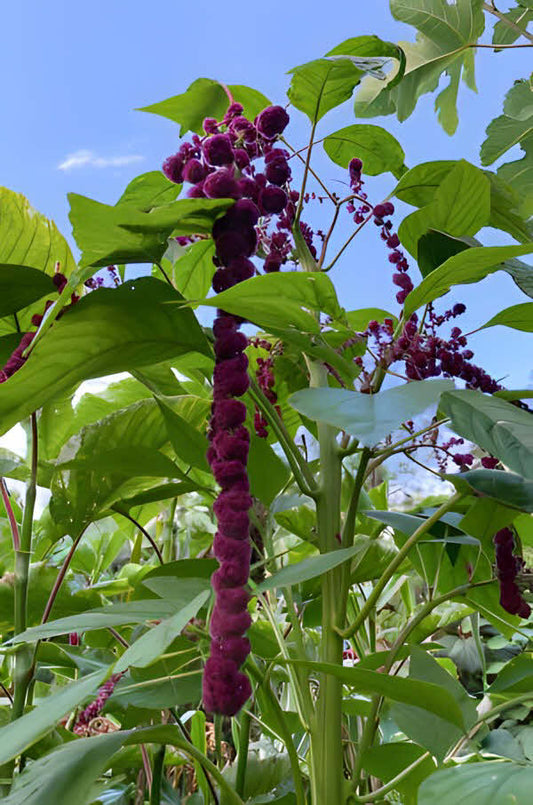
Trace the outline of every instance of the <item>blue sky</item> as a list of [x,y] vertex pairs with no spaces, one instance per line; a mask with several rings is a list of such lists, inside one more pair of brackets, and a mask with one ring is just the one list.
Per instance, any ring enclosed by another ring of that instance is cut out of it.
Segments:
[[[165,157],[177,149],[177,127],[169,121],[133,110],[184,91],[196,77],[205,76],[256,87],[275,102],[284,103],[289,68],[318,57],[350,36],[373,33],[393,41],[414,39],[414,30],[392,19],[386,0],[362,3],[339,0],[279,0],[245,5],[203,0],[188,3],[177,0],[113,0],[76,3],[69,0],[23,0],[3,4],[0,21],[4,35],[0,53],[1,85],[0,183],[25,194],[36,208],[55,220],[62,231],[70,236],[66,195],[70,190],[113,204],[133,175],[158,168]],[[460,126],[452,139],[440,129],[433,111],[433,97],[424,95],[412,117],[402,124],[390,117],[372,121],[390,130],[403,145],[408,167],[427,160],[464,157],[476,164],[486,125],[501,112],[503,97],[515,79],[527,76],[531,68],[531,51],[524,49],[495,54],[485,49],[477,53],[478,96],[462,86],[460,93]],[[349,309],[379,305],[397,312],[387,259],[373,227],[332,273],[342,304]],[[471,337],[478,361],[497,378],[506,375],[505,385],[516,388],[532,384],[530,350],[524,334],[498,327]],[[504,273],[498,272],[479,286],[460,287],[453,301],[462,300],[469,306],[463,329],[478,327],[502,307],[527,300]],[[350,103],[323,118],[320,133],[325,134],[355,121]],[[367,179],[366,190],[377,201],[395,187],[392,175]],[[292,143],[304,145],[307,135],[304,117],[294,111],[289,132]],[[343,180],[343,174],[317,154],[317,163],[327,181]],[[507,243],[510,239],[488,231],[482,235],[485,243]]]

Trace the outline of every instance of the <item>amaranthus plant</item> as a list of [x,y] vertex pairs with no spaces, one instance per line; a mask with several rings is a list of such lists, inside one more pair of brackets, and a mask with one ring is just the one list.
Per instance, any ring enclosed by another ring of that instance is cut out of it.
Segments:
[[[180,124],[174,153],[161,155],[161,166],[132,180],[114,207],[71,193],[70,216],[81,257],[77,265],[64,238],[18,194],[4,189],[0,197],[1,258],[0,432],[20,423],[27,429],[27,458],[3,449],[0,458],[3,516],[0,590],[2,635],[0,776],[6,805],[126,803],[264,803],[326,805],[349,803],[529,803],[533,784],[531,730],[533,661],[530,647],[533,448],[530,390],[508,388],[483,368],[462,319],[467,309],[455,287],[503,270],[531,298],[531,267],[518,259],[532,252],[528,141],[532,93],[528,79],[516,81],[481,147],[482,169],[465,160],[438,160],[408,167],[401,144],[383,127],[355,122],[328,134],[326,113],[353,97],[357,117],[395,113],[403,120],[446,69],[456,90],[490,14],[497,16],[493,48],[504,49],[525,36],[526,3],[506,14],[478,1],[392,3],[393,14],[420,29],[416,45],[405,48],[370,35],[347,39],[326,55],[292,70],[288,99],[272,102],[255,89],[200,78],[181,94],[145,109]],[[345,310],[335,280],[344,272],[372,272],[395,289],[396,307]],[[533,302],[524,301],[477,325],[533,331]],[[378,238],[383,260],[360,266],[360,239]],[[518,141],[527,155],[492,172],[485,167]],[[309,119],[308,141],[295,142],[290,125],[299,112]],[[119,372],[129,374],[93,394],[82,382]],[[503,245],[483,245],[475,236],[488,225],[506,235]],[[337,171],[334,183],[325,180],[315,156],[322,147]],[[439,95],[442,122],[452,134],[455,104]],[[387,197],[379,196],[373,176],[389,178]],[[45,505],[36,506],[39,488],[49,490]],[[419,208],[399,219],[406,203]]]

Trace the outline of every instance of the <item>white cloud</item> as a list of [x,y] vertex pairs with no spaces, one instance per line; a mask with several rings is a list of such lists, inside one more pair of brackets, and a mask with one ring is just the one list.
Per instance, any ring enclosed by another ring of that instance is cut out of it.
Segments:
[[79,150],[70,154],[58,165],[58,170],[67,171],[83,167],[94,167],[98,168],[115,167],[121,167],[142,161],[145,157],[135,154],[111,157],[101,157],[92,151],[88,150]]

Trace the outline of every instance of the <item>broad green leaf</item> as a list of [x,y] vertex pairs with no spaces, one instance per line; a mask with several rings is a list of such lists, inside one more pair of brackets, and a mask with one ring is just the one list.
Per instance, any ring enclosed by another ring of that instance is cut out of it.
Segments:
[[312,672],[330,674],[340,680],[345,684],[355,687],[358,693],[378,694],[393,701],[416,706],[438,716],[445,721],[464,730],[464,719],[462,710],[457,701],[455,696],[439,684],[384,674],[378,672],[352,667],[339,666],[329,663],[304,660],[293,660],[295,665],[307,668]]
[[402,175],[394,191],[394,195],[402,201],[417,207],[422,207],[431,203],[439,186],[456,165],[458,161],[452,160],[441,160],[422,163],[412,168]]
[[94,783],[108,765],[111,757],[119,750],[123,743],[125,733],[117,731],[91,738],[80,738],[64,745],[32,762],[21,775],[17,776],[11,793],[1,801],[6,805],[42,805],[46,803],[76,803],[76,805],[89,805],[97,794]]
[[137,210],[148,212],[152,209],[166,204],[175,200],[180,193],[181,187],[167,179],[161,171],[153,171],[136,176],[128,185],[119,199],[116,206],[128,205]]
[[529,118],[533,115],[533,85],[531,79],[525,80],[515,81],[512,88],[507,94],[504,101],[503,112],[508,116],[520,120],[525,120]]
[[376,58],[377,65],[382,58],[384,64],[391,59],[398,63],[393,72],[393,76],[386,82],[389,89],[400,82],[405,71],[405,54],[397,44],[382,40],[374,35],[366,35],[348,39],[328,52],[325,56],[329,57],[341,55],[354,57],[354,63],[358,66],[357,58],[363,59],[361,69],[366,69],[369,63],[364,60],[372,57]]
[[[167,99],[161,102],[144,107],[139,110],[160,115],[180,124],[180,138],[190,131],[203,134],[203,121],[205,117],[213,117],[221,121],[229,105],[229,99],[223,85],[216,80],[205,78],[199,78],[191,84],[184,93]],[[269,99],[256,90],[245,86],[237,85],[228,85],[234,101],[242,103],[244,109],[243,114],[252,120],[264,108],[270,105]]]
[[[409,536],[411,536],[420,526],[424,524],[427,518],[402,512],[388,511],[369,510],[364,512],[365,516],[379,521]],[[438,538],[435,540],[443,543],[449,541],[460,540],[459,544],[479,544],[478,540],[466,536],[462,537],[444,536],[442,539]],[[427,533],[423,538],[426,542],[428,537],[433,533],[436,538],[435,525]],[[445,523],[446,517],[440,522]]]
[[496,678],[490,686],[488,694],[506,695],[511,697],[526,693],[532,692],[532,700],[533,698],[533,657],[531,653],[525,652],[517,656],[503,666],[498,672]]
[[186,199],[174,201],[157,207],[150,212],[134,209],[129,204],[107,205],[71,192],[68,197],[70,204],[69,216],[77,244],[83,253],[81,263],[82,268],[106,266],[111,263],[151,263],[160,261],[167,248],[167,239],[171,234],[180,235],[205,233],[210,234],[215,219],[233,204],[233,200],[217,199]]
[[405,155],[401,146],[395,138],[387,131],[379,126],[360,124],[346,127],[326,136],[324,140],[324,148],[331,160],[342,167],[347,168],[351,159],[356,156],[363,161],[363,171],[369,175],[376,175],[389,171],[396,176],[401,176]]
[[[68,442],[63,449],[51,484],[52,496],[50,510],[55,521],[69,533],[77,533],[91,521],[105,516],[112,508],[122,511],[140,503],[139,495],[150,491],[156,484],[149,474],[143,475],[143,466],[141,458],[146,449],[158,451],[170,440],[163,416],[155,399],[146,399],[111,414],[96,423],[90,424]],[[209,409],[209,401],[187,395],[176,398],[166,398],[168,402],[191,427],[199,427],[204,421]],[[105,456],[111,450],[127,443],[129,452],[128,465],[108,467],[106,472],[92,468],[90,462],[98,461],[105,462]],[[177,495],[198,487],[191,479],[190,485],[183,488],[166,485],[162,493],[146,498],[156,500]],[[78,463],[75,469],[63,468],[62,461],[74,458]],[[186,479],[177,467],[170,477]],[[139,448],[139,463],[136,463],[134,453]]]
[[[13,638],[12,643],[31,642],[73,632],[84,632],[131,624],[142,624],[149,620],[158,620],[172,616],[176,611],[177,604],[175,600],[146,599],[114,604],[110,606],[101,607],[82,612],[75,615],[50,621],[31,628]],[[186,593],[190,594],[190,587],[186,586]],[[183,605],[187,604],[185,599]]]
[[95,692],[106,677],[110,671],[106,668],[69,684],[41,700],[36,708],[6,726],[0,728],[0,764],[6,763],[20,754],[50,731],[64,715],[79,705]]
[[521,215],[528,217],[533,215],[533,136],[530,136],[521,143],[525,154],[520,160],[516,160],[505,164],[498,168],[497,175],[511,186],[518,195],[520,202],[517,208]]
[[209,597],[210,590],[202,592],[170,618],[162,622],[145,633],[128,648],[120,658],[114,669],[116,673],[124,671],[130,666],[143,667],[150,665],[155,659],[161,655],[170,644],[180,633],[191,619],[196,616]]
[[468,390],[446,392],[442,397],[440,405],[443,411],[450,417],[452,429],[460,435],[474,442],[492,455],[496,456],[513,471],[529,479],[533,479],[533,430],[531,413],[524,411],[501,399],[485,395],[478,391]]
[[86,296],[53,325],[32,351],[26,363],[3,385],[0,400],[0,433],[4,433],[19,421],[53,397],[69,390],[83,380],[139,367],[191,351],[210,354],[209,345],[192,311],[169,302],[182,299],[180,295],[163,283],[151,278],[142,278],[125,284],[114,290],[100,289]]
[[418,29],[416,43],[399,42],[407,57],[405,74],[399,85],[390,90],[384,89],[372,78],[365,78],[357,95],[355,109],[357,116],[368,117],[396,112],[399,120],[403,121],[412,113],[420,96],[437,88],[442,75],[445,71],[450,82],[436,98],[435,104],[441,124],[447,133],[453,134],[457,125],[456,100],[461,74],[470,88],[475,89],[472,52],[468,49],[478,38],[484,30],[484,17],[482,9],[482,0],[459,0],[453,3],[446,3],[439,0],[391,0],[390,6],[393,17]]
[[209,444],[205,435],[166,404],[159,398],[155,399],[163,416],[169,437],[177,457],[189,464],[205,471],[209,470],[206,455]]
[[14,313],[47,295],[54,293],[56,289],[50,276],[37,269],[22,265],[0,264],[0,318]]
[[[392,718],[401,730],[412,740],[429,750],[440,762],[449,748],[461,738],[463,730],[438,714],[429,712],[420,707],[417,703],[409,704],[402,703],[393,705],[391,712]],[[411,651],[409,678],[412,682],[418,681],[433,684],[449,695],[460,709],[467,729],[475,723],[477,716],[475,700],[469,696],[458,680],[449,673],[429,654],[425,650],[414,646]]]
[[205,297],[209,292],[215,268],[213,261],[215,249],[212,239],[202,239],[188,248],[184,254],[178,258],[173,267],[173,276],[175,287],[185,298],[193,300]]
[[532,101],[533,91],[529,82],[524,80],[515,83],[506,96],[504,103],[504,114],[493,120],[486,129],[487,137],[481,147],[481,162],[485,165],[491,164],[504,154],[508,150],[519,142],[524,141],[533,134],[533,105]]
[[60,234],[55,224],[44,216],[33,209],[24,195],[0,186],[0,264],[11,264],[28,266],[52,275],[58,261],[62,273],[69,277],[76,266],[73,256],[65,238]]
[[383,322],[385,318],[390,318],[395,325],[397,322],[397,317],[385,310],[377,308],[365,308],[346,312],[346,319],[352,329],[358,332],[362,332],[367,329],[368,324],[372,320],[376,320],[379,322]]
[[437,402],[442,393],[451,389],[454,383],[449,380],[431,380],[401,385],[370,396],[343,389],[326,388],[301,390],[291,396],[290,403],[298,411],[313,420],[326,422],[356,437],[362,445],[371,447],[378,443],[402,423],[425,411],[430,406]]
[[80,459],[75,459],[64,462],[59,462],[57,466],[58,470],[78,470],[82,472],[95,472],[124,475],[128,477],[145,476],[188,479],[181,471],[167,456],[155,449],[138,445],[134,447],[132,446],[119,447],[96,454],[90,455]]
[[477,493],[494,499],[510,507],[527,512],[533,512],[533,480],[528,480],[513,472],[506,472],[498,470],[478,469],[447,476],[448,480],[461,492],[473,490]]
[[[511,44],[517,40],[520,36],[522,31],[526,31],[530,22],[533,21],[533,10],[523,7],[524,4],[518,5],[502,15],[503,18],[498,20],[494,26],[493,33],[492,43],[496,45],[506,45]],[[512,27],[507,22],[512,23]]]
[[462,240],[450,236],[442,232],[430,229],[427,233],[422,235],[419,239],[417,245],[417,258],[418,266],[423,277],[425,277],[451,257],[469,248],[469,245]]
[[316,123],[330,110],[351,98],[354,89],[364,73],[359,69],[348,59],[341,60],[322,58],[303,64],[289,71],[292,76],[291,83],[287,94],[292,104],[298,109],[306,114],[312,123]]
[[419,790],[418,805],[433,805],[437,802],[441,805],[500,805],[530,805],[533,782],[533,766],[506,761],[489,761],[463,764],[437,771],[423,782]]
[[464,160],[460,160],[447,175],[438,187],[430,204],[411,214],[403,220],[398,230],[398,234],[402,243],[412,255],[416,255],[420,238],[430,229],[443,231],[453,236],[464,236],[473,235],[490,221],[490,182],[482,171]]
[[503,261],[533,252],[533,244],[526,244],[518,246],[505,246],[477,247],[469,249],[453,256],[447,260],[424,279],[407,297],[404,308],[404,314],[407,318],[420,307],[444,295],[455,285],[477,282],[496,270],[505,269]]
[[249,453],[247,470],[250,483],[250,492],[267,506],[271,504],[278,493],[286,484],[291,476],[289,468],[285,462],[276,454],[266,440],[252,435]]
[[258,586],[258,591],[263,592],[267,590],[291,586],[322,575],[354,557],[360,548],[354,546],[338,550],[312,557],[284,567],[279,571],[265,580]]
[[[368,749],[363,753],[362,762],[363,767],[366,771],[379,779],[384,783],[388,782],[399,774],[424,754],[424,748],[409,742],[396,741],[374,746]],[[434,758],[428,757],[401,780],[394,789],[401,793],[404,805],[416,805],[416,796],[417,790],[422,781],[436,769]]]
[[501,325],[528,332],[533,332],[533,303],[523,303],[512,306],[501,311],[484,324],[483,328],[497,325]]
[[19,345],[21,340],[22,334],[17,332],[13,332],[6,335],[0,336],[0,366],[4,367],[13,352]]
[[258,276],[240,283],[210,299],[203,300],[201,304],[223,309],[226,312],[245,317],[254,323],[267,329],[271,327],[293,330],[301,330],[311,333],[320,333],[320,326],[316,319],[309,311],[321,311],[333,317],[340,317],[341,311],[334,287],[330,279],[324,274],[308,272],[296,272],[292,273],[275,273]]

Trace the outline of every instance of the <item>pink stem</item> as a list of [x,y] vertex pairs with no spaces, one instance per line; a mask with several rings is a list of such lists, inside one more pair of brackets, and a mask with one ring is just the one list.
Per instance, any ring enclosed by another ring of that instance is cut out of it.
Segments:
[[11,504],[8,491],[3,478],[0,478],[0,484],[3,501],[5,506],[11,529],[12,535],[13,547],[14,551],[20,550],[20,540],[18,526]]
[[85,530],[85,528],[76,538],[73,543],[70,550],[65,559],[56,579],[45,608],[41,622],[44,624],[48,619],[56,597],[66,574],[74,553]]

